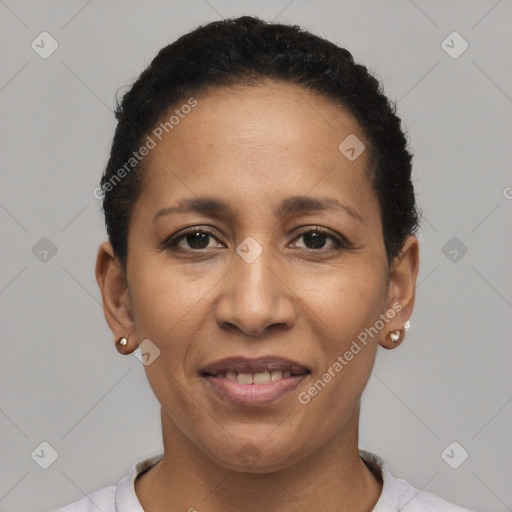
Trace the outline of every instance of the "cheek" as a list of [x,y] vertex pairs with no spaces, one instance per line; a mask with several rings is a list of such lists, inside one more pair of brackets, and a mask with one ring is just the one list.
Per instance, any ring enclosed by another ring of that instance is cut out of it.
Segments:
[[353,265],[350,270],[340,269],[330,277],[317,281],[318,287],[308,293],[308,306],[318,315],[317,332],[315,348],[323,353],[321,366],[316,368],[315,389],[310,389],[309,397],[323,396],[315,400],[320,407],[325,407],[328,401],[332,407],[331,414],[337,414],[355,400],[362,392],[370,375],[375,358],[379,337],[375,326],[384,310],[386,302],[386,284],[382,270],[370,265]]
[[360,332],[374,324],[385,307],[386,301],[386,292],[385,271],[363,261],[345,265],[335,269],[324,275],[317,275],[315,279],[307,279],[303,281],[305,285],[305,303],[315,310],[325,325],[336,337],[337,342],[332,343],[332,335],[329,345],[332,349],[343,349],[346,343],[357,337]]
[[137,328],[146,338],[152,335],[162,342],[181,329],[188,316],[193,316],[195,308],[204,299],[208,291],[213,285],[213,280],[206,276],[198,282],[178,269],[169,265],[155,264],[146,260],[136,267],[130,276],[130,286],[133,308],[134,320]]
[[150,364],[144,367],[148,381],[157,399],[169,411],[183,411],[191,409],[192,404],[188,402],[188,393],[183,393],[183,387],[188,380],[190,385],[190,375],[187,375],[187,363],[190,359],[190,353],[193,348],[193,340],[201,338],[199,333],[207,311],[207,299],[205,295],[212,286],[203,286],[168,266],[156,265],[152,266],[151,262],[146,262],[133,272],[131,290],[136,337],[140,341],[148,339],[158,347],[160,355]]
[[146,262],[135,269],[131,276],[130,290],[132,301],[136,338],[139,342],[148,339],[158,347],[159,353],[158,358],[145,368],[149,382],[155,393],[158,397],[161,390],[168,388],[171,383],[169,379],[183,380],[185,371],[184,367],[190,345],[190,339],[194,336],[199,324],[193,320],[197,315],[197,309],[201,304],[201,299],[204,294],[204,289],[192,285],[177,273],[161,267]]

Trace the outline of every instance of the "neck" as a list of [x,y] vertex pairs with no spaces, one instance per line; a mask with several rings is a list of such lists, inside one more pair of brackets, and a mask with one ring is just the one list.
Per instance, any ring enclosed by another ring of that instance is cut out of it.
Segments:
[[302,509],[310,511],[321,510],[336,510],[340,512],[367,512],[372,510],[380,495],[383,483],[376,477],[359,457],[358,442],[358,428],[359,406],[340,432],[313,453],[306,456],[291,466],[269,473],[251,473],[229,470],[215,463],[184,436],[162,409],[162,427],[164,442],[164,457],[158,464],[135,481],[135,490],[141,504],[146,512],[166,511],[214,512],[243,510],[249,512],[265,510],[296,511],[298,506]]

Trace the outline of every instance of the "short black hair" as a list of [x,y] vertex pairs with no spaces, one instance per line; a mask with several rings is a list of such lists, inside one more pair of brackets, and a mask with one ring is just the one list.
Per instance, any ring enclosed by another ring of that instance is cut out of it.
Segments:
[[357,120],[370,144],[369,174],[380,205],[384,242],[388,264],[400,252],[408,235],[417,233],[419,218],[411,176],[412,157],[407,148],[407,141],[396,112],[396,105],[385,96],[381,85],[365,66],[356,63],[349,51],[298,26],[267,22],[257,17],[243,16],[201,25],[162,49],[115,106],[117,124],[108,162],[100,182],[107,233],[116,255],[126,271],[129,224],[132,210],[142,187],[142,166],[133,157],[150,131],[173,105],[208,88],[218,86],[253,85],[268,79],[299,85],[317,94],[321,94],[347,109]]

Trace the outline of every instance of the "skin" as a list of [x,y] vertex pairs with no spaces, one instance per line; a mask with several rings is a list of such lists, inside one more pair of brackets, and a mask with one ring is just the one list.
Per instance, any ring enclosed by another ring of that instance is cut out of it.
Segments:
[[[137,495],[146,512],[197,510],[201,512],[246,510],[317,511],[330,510],[360,512],[371,510],[380,496],[382,484],[358,456],[358,425],[361,396],[371,373],[378,346],[394,348],[388,333],[402,328],[413,309],[419,261],[418,239],[409,235],[400,255],[387,265],[378,201],[366,173],[369,150],[351,162],[338,150],[339,143],[353,133],[370,148],[355,118],[330,100],[293,85],[267,81],[257,86],[217,88],[196,96],[198,104],[150,153],[144,161],[144,186],[132,213],[128,242],[128,261],[125,273],[109,242],[102,243],[97,254],[96,275],[103,299],[105,315],[115,339],[130,334],[125,353],[132,353],[142,340],[149,339],[160,349],[160,355],[144,368],[152,390],[160,403],[164,451],[163,460],[134,482]],[[256,357],[268,354],[292,358],[312,371],[296,391],[262,407],[238,407],[216,395],[197,371],[206,364],[228,356]],[[299,393],[307,390],[349,348],[353,340],[397,303],[402,307],[351,361],[306,406],[298,401]],[[275,215],[275,209],[286,197],[297,196],[334,198],[358,212],[361,222],[339,208]],[[171,213],[152,220],[158,210],[177,205],[179,200],[201,196],[215,197],[227,202],[233,212],[214,216],[206,212]],[[200,228],[209,225],[215,232],[203,250],[182,239],[175,251],[159,246],[166,238],[189,227]],[[302,230],[314,231],[317,226],[348,239],[351,249],[338,249],[328,235],[316,250]],[[259,257],[250,264],[240,257],[235,248],[249,235],[263,248]],[[249,443],[258,460],[250,467],[239,453]]]

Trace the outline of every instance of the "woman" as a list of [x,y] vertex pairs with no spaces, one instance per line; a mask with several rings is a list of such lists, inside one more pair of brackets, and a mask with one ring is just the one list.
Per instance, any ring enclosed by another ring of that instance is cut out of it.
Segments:
[[116,112],[118,123],[101,190],[109,240],[100,246],[95,269],[107,321],[123,355],[139,348],[149,383],[161,405],[164,454],[134,464],[129,474],[116,486],[106,487],[61,510],[66,511],[240,511],[460,511],[464,510],[393,477],[383,459],[358,447],[358,425],[361,396],[369,378],[379,345],[390,350],[402,343],[414,305],[419,256],[417,236],[418,216],[411,177],[411,158],[399,120],[376,80],[344,50],[295,26],[268,24],[256,18],[246,17],[205,24],[162,50],[124,96]]

